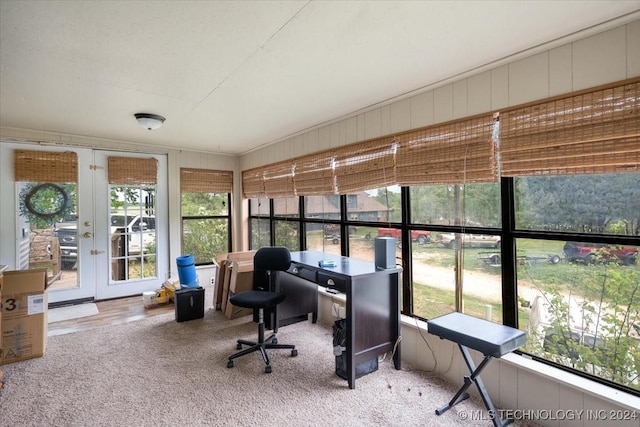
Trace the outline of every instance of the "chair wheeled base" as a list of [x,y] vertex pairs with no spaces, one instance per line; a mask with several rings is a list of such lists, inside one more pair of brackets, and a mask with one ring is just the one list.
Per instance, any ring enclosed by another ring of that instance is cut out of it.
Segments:
[[[295,357],[298,355],[298,351],[295,347],[295,345],[285,344],[278,344],[276,334],[272,333],[267,339],[264,339],[265,332],[265,328],[263,316],[263,311],[262,307],[259,311],[259,325],[258,341],[250,341],[241,339],[237,340],[237,344],[236,348],[240,351],[230,356],[227,365],[228,369],[234,367],[234,359],[255,352],[259,351],[266,365],[264,369],[265,373],[271,373],[272,371],[269,358],[265,349],[291,349],[291,357]],[[242,349],[243,345],[248,346],[248,348]]]

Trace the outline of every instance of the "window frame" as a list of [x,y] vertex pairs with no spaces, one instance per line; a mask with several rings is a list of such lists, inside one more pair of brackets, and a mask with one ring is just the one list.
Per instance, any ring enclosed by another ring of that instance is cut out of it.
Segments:
[[[402,284],[402,314],[416,319],[428,320],[413,313],[413,271],[411,249],[411,230],[422,230],[457,233],[476,234],[489,234],[501,236],[500,252],[502,260],[502,324],[518,328],[517,260],[515,245],[517,239],[551,240],[564,241],[569,240],[626,245],[637,244],[637,237],[615,235],[564,233],[566,232],[517,229],[515,219],[515,177],[502,177],[499,181],[501,201],[501,228],[483,227],[469,227],[462,225],[416,224],[410,222],[411,201],[410,196],[410,187],[401,187],[402,221],[393,223],[377,221],[356,221],[348,219],[348,195],[339,195],[341,216],[339,220],[328,220],[324,222],[336,225],[340,230],[340,251],[342,256],[349,256],[349,238],[348,227],[357,226],[388,228],[395,228],[400,231],[401,249],[403,265]],[[257,215],[249,210],[249,225],[255,219],[268,220],[272,231],[270,245],[275,244],[274,231],[276,221],[299,221],[300,233],[299,248],[306,248],[306,223],[318,223],[318,218],[309,216],[304,210],[306,196],[299,196],[300,215],[296,218],[273,215],[273,199],[268,199],[270,204],[269,214]],[[635,395],[640,396],[640,391],[635,389],[582,372],[537,356],[524,353],[535,360],[573,373]],[[249,236],[249,248],[253,249]],[[517,353],[524,354],[518,349]]]
[[[530,176],[639,172],[640,168],[637,145],[640,141],[640,95],[640,77],[503,109],[498,112],[469,117],[327,150],[287,161],[292,165],[293,191],[300,199],[300,247],[305,248],[305,223],[319,220],[307,218],[303,209],[305,196],[329,193],[325,189],[332,189],[334,195],[340,193],[340,220],[325,221],[340,228],[341,254],[349,257],[349,226],[395,228],[400,231],[403,266],[402,285],[402,314],[423,319],[413,312],[413,272],[411,248],[411,230],[472,234],[500,235],[502,324],[518,328],[518,301],[516,240],[524,239],[580,242],[638,246],[638,237],[599,233],[589,234],[543,230],[517,229],[515,180],[521,176]],[[498,182],[500,197],[500,224],[495,227],[463,225],[457,220],[451,225],[412,223],[410,190],[413,185],[482,183]],[[362,185],[385,186],[400,184],[402,217],[400,222],[360,221],[348,216],[348,191]],[[245,197],[269,196],[264,191],[271,165],[265,166],[243,172],[243,186]],[[306,169],[294,167],[306,162],[315,166],[322,164],[322,186],[318,182],[319,176],[313,175],[313,184],[296,189],[296,173]],[[557,364],[542,358],[532,358],[638,396],[640,391]],[[456,300],[461,299],[461,261],[456,256]],[[436,157],[444,167],[442,177],[421,166],[433,163]],[[270,214],[259,218],[269,220],[273,243],[274,217],[272,204]],[[381,169],[383,178],[361,179]],[[358,149],[372,152],[369,158],[360,154]],[[535,162],[528,162],[531,153],[542,153],[534,157]],[[460,311],[460,302],[456,301],[456,310]],[[572,127],[567,118],[576,121]]]
[[[222,220],[226,221],[227,227],[227,252],[231,252],[232,248],[233,217],[232,212],[232,191],[233,173],[229,171],[224,171],[209,169],[197,169],[184,167],[180,169],[181,184],[180,189],[180,230],[181,248],[184,250],[185,221],[211,220],[216,221]],[[222,195],[226,195],[226,214],[186,215],[183,212],[183,195],[199,193]],[[212,254],[208,261],[200,261],[197,256],[195,266],[203,266],[215,264],[215,258],[217,254]]]

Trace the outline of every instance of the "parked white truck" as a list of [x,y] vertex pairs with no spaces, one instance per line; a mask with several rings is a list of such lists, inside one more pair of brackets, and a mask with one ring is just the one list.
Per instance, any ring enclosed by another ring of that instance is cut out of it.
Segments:
[[[128,240],[126,255],[134,255],[142,253],[144,248],[155,243],[155,235],[156,229],[154,216],[113,214],[110,217],[111,226],[110,231],[112,237],[120,235]],[[67,221],[57,223],[55,226],[55,233],[58,239],[60,245],[62,268],[67,270],[75,268],[78,254],[78,240],[77,217],[74,215],[69,217]]]

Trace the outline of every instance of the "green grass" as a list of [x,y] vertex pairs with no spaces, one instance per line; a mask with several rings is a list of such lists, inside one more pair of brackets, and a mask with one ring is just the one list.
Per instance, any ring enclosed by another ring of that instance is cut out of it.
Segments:
[[[582,295],[588,298],[594,298],[588,284],[598,283],[605,280],[605,272],[616,271],[640,275],[640,265],[630,266],[618,266],[614,264],[585,265],[580,263],[570,263],[563,259],[562,250],[564,242],[527,239],[518,239],[517,244],[517,255],[529,257],[517,265],[517,279],[519,286],[533,287],[545,292],[553,288],[561,292],[570,292],[575,295]],[[452,289],[445,290],[416,283],[414,287],[414,312],[419,316],[429,319],[455,310],[455,294]],[[413,252],[420,255],[413,261],[454,270],[454,251],[434,243],[427,245],[413,245]],[[494,276],[496,280],[500,280],[502,268],[488,265],[477,255],[482,252],[499,252],[495,249],[480,248],[464,248],[464,271],[478,271]],[[486,305],[490,305],[492,309],[492,322],[502,322],[502,304],[471,295],[463,295],[465,312],[471,315],[484,318]],[[520,329],[525,329],[528,322],[528,310],[520,309],[518,313]],[[560,263],[554,264],[548,261],[547,257],[554,254],[560,256]]]
[[[569,263],[563,257],[563,250],[564,242],[560,241],[537,240],[531,239],[517,239],[517,255],[523,261],[517,264],[517,278],[519,283],[535,287],[546,288],[551,285],[566,290],[580,288],[583,281],[581,276],[597,274],[609,267],[614,267],[614,264],[589,266],[579,263]],[[490,248],[464,248],[464,270],[479,271],[498,277],[502,275],[502,268],[488,265],[479,256],[480,252],[499,253],[499,250]],[[429,264],[454,269],[454,253],[452,249],[445,248],[438,244],[433,243],[428,245],[414,245],[412,250],[416,253],[424,253],[428,255]],[[557,254],[560,258],[560,263],[554,264],[548,261],[546,257]],[[627,269],[640,270],[640,265],[623,267]]]

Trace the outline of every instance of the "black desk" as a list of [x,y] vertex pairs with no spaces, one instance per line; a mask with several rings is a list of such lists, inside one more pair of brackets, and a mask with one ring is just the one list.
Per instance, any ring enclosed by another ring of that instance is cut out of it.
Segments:
[[[309,282],[342,292],[346,295],[346,322],[347,326],[346,347],[347,380],[350,388],[355,389],[356,365],[388,352],[395,350],[393,357],[395,369],[401,369],[400,345],[399,343],[400,331],[399,282],[400,268],[377,270],[374,263],[316,251],[291,252],[292,264],[288,272],[280,276],[281,283],[288,285],[293,281]],[[322,261],[335,261],[336,267],[320,268],[318,262]],[[331,351],[331,345],[327,345],[327,351]]]
[[[485,404],[491,415],[495,426],[503,427],[514,421],[510,419],[502,421],[499,417],[479,374],[493,357],[498,358],[518,348],[526,343],[526,336],[524,332],[517,329],[480,319],[460,313],[455,312],[427,321],[428,332],[441,338],[457,343],[470,372],[471,376],[465,376],[463,385],[449,403],[435,410],[436,414],[440,415],[458,403],[470,397],[466,391],[474,381]],[[471,348],[484,354],[484,358],[477,368],[474,363],[467,348]]]

